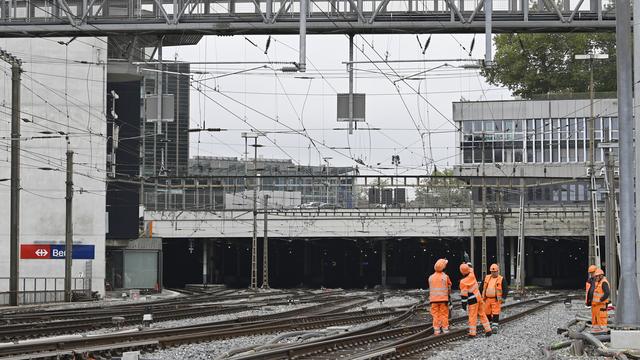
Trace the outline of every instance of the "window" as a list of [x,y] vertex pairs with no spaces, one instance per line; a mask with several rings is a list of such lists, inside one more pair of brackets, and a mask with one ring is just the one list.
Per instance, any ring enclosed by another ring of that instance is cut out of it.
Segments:
[[566,162],[568,161],[567,156],[567,145],[566,141],[561,141],[560,146],[560,162]]
[[475,163],[481,163],[482,161],[482,149],[480,148],[481,147],[477,145],[473,148],[474,162]]
[[494,151],[494,161],[497,162],[503,162],[502,153],[502,149],[495,148]]
[[544,149],[544,157],[543,161],[546,162],[550,162],[550,150],[548,146],[545,146]]
[[572,140],[576,140],[577,139],[576,120],[575,118],[571,118],[573,119],[568,119],[569,124],[568,133],[568,138]]
[[618,140],[619,138],[618,119],[617,117],[612,117],[611,120],[611,139],[614,140]]
[[472,163],[473,161],[473,159],[472,154],[473,156],[472,149],[470,148],[464,148],[463,151],[463,162],[466,163]]
[[523,149],[519,148],[516,148],[515,151],[515,162],[523,162]]
[[568,161],[570,162],[574,162],[577,160],[576,157],[575,141],[570,141],[569,144],[569,154]]

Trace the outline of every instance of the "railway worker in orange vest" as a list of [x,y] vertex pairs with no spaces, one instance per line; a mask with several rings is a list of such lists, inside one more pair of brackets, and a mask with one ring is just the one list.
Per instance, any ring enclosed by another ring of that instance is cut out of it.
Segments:
[[450,297],[452,282],[444,270],[448,262],[446,259],[438,259],[435,264],[434,267],[435,272],[428,277],[429,292],[430,312],[432,316],[434,335],[440,335],[442,330],[443,333],[449,333],[449,321],[448,323]]
[[592,318],[592,333],[602,333],[607,332],[608,316],[607,306],[610,301],[611,290],[608,281],[604,276],[604,272],[600,269],[598,269],[594,272],[593,293],[593,297],[588,299],[589,303],[586,305],[591,306]]
[[463,311],[468,309],[469,332],[468,333],[470,337],[475,337],[476,335],[478,317],[480,317],[480,321],[485,331],[485,336],[491,336],[492,332],[489,321],[485,313],[484,304],[475,275],[471,268],[466,263],[460,264],[460,271],[463,277],[460,281],[460,294]]
[[482,284],[482,296],[485,303],[485,312],[491,324],[492,330],[495,334],[497,332],[499,323],[499,317],[501,309],[501,305],[507,297],[508,289],[504,277],[499,274],[499,268],[497,264],[492,264],[490,267],[490,274],[486,276]]
[[585,287],[585,303],[588,307],[590,302],[590,300],[588,299],[592,298],[594,289],[593,285],[594,283],[594,274],[595,272],[598,268],[594,265],[590,265],[588,269],[589,276],[586,282]]

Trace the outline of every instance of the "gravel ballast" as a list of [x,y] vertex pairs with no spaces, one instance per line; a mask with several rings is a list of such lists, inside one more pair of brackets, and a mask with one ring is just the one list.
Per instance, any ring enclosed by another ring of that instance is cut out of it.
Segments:
[[[163,360],[184,359],[205,360],[216,359],[230,350],[240,348],[258,345],[262,345],[282,334],[281,332],[276,334],[252,336],[241,337],[206,343],[186,345],[162,350],[152,353],[141,355],[141,360]],[[383,319],[355,325],[349,327],[349,331],[355,331],[367,327],[374,326],[389,319]],[[294,337],[278,342],[282,344],[300,342]],[[317,330],[310,330],[310,332],[318,331],[322,331],[322,328]],[[318,340],[318,337],[308,340]]]
[[[555,304],[526,317],[501,326],[498,334],[488,337],[481,336],[481,331],[476,339],[467,339],[451,343],[444,350],[431,352],[423,356],[424,359],[446,360],[451,359],[494,359],[498,360],[511,359],[540,359],[544,358],[542,350],[544,346],[559,341],[567,340],[564,336],[557,334],[557,328],[562,327],[569,321],[575,318],[576,312],[580,312],[581,302],[574,302],[572,309],[566,309],[564,304]],[[568,350],[564,349],[555,353],[562,359],[605,359],[600,357],[577,357],[569,356]],[[457,325],[466,327],[466,322],[462,325]]]

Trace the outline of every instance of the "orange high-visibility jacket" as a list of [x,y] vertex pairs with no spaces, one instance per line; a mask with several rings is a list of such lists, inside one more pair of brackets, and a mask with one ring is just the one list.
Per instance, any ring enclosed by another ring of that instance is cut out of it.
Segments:
[[472,272],[460,280],[460,289],[461,301],[470,305],[483,302],[477,281],[474,273]]
[[593,293],[593,297],[592,304],[596,305],[597,304],[605,304],[609,302],[610,292],[610,287],[607,279],[604,278],[600,281],[595,283],[595,288]]
[[483,285],[483,290],[482,292],[483,298],[495,298],[499,300],[503,300],[503,286],[504,278],[500,275],[494,278],[490,275],[487,275],[484,280]]
[[429,276],[428,280],[429,288],[429,299],[430,303],[447,302],[449,301],[449,296],[451,289],[452,283],[448,275],[443,272],[436,272]]

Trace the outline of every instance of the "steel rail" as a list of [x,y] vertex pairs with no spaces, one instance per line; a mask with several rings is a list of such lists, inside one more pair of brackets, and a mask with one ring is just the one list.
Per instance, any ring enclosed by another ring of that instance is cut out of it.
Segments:
[[[462,328],[462,329],[453,330],[447,334],[443,334],[438,336],[430,336],[426,338],[418,339],[400,344],[391,349],[386,353],[376,357],[380,359],[395,359],[412,355],[423,352],[428,349],[436,347],[446,343],[465,338],[467,337],[467,329]],[[501,323],[508,323],[545,308],[556,303],[558,300],[546,302],[518,313],[501,319]]]
[[[288,345],[281,348],[244,356],[234,357],[234,360],[253,360],[262,359],[267,360],[312,357],[319,356],[320,354],[329,353],[338,349],[343,349],[359,345],[406,336],[405,338],[392,344],[401,344],[408,341],[434,333],[431,324],[414,325],[412,326],[388,329],[389,324],[382,324],[368,329],[363,329],[356,333],[350,333],[338,336],[327,338],[317,341],[300,344]],[[503,308],[517,307],[530,304],[538,301],[558,299],[558,295],[531,299],[515,303],[507,304]],[[468,318],[465,315],[451,320],[451,324],[462,322]]]
[[160,347],[175,346],[181,344],[243,336],[271,333],[287,330],[295,330],[314,329],[327,326],[357,323],[375,320],[404,313],[404,311],[384,308],[344,314],[324,315],[318,315],[310,317],[292,317],[279,319],[271,322],[262,321],[245,324],[229,323],[222,325],[216,323],[175,328],[170,328],[137,332],[102,335],[89,338],[49,340],[19,344],[13,344],[0,347],[0,357],[7,356],[21,356],[29,358],[38,358],[51,356],[51,353],[67,354],[69,351],[84,352],[92,348],[105,347],[109,349],[123,349],[138,348],[147,349],[149,342],[157,343]]
[[[140,324],[144,309],[149,304],[139,304],[132,308],[120,309],[105,309],[97,313],[90,310],[75,311],[71,314],[57,314],[54,320],[49,319],[46,313],[27,318],[19,318],[20,321],[5,319],[5,321],[20,322],[0,326],[0,339],[12,341],[50,335],[59,335],[103,328],[111,328],[117,326],[113,322],[113,316],[123,317],[121,325]],[[200,302],[205,304],[195,306],[178,302],[174,304],[166,304],[159,308],[153,308],[152,313],[155,321],[162,321],[233,313],[260,308],[266,306],[289,305],[289,300],[271,301],[267,302],[223,305],[207,305],[213,300],[204,298]],[[354,299],[313,298],[306,294],[301,298],[290,298],[299,304],[303,301],[314,302],[321,302],[319,304],[268,315],[254,316],[248,316],[219,323],[237,323],[272,319],[278,317],[320,313],[324,314],[333,312],[337,309],[354,307],[371,300],[365,299],[351,304],[343,305]],[[55,319],[69,316],[74,317],[61,320]]]

